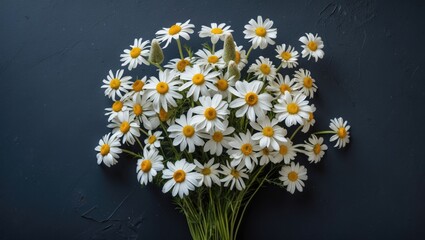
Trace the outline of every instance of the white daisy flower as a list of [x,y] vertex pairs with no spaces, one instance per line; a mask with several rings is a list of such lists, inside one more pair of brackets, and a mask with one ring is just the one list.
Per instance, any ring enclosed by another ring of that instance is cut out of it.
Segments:
[[117,117],[120,112],[127,111],[127,106],[125,106],[123,100],[117,100],[119,101],[115,101],[110,108],[105,108],[105,111],[107,111],[105,114],[106,116],[109,115],[108,119],[108,123],[109,122],[116,117]]
[[182,82],[178,80],[175,80],[175,74],[168,69],[159,72],[159,79],[153,76],[150,79],[144,88],[147,90],[146,97],[153,101],[153,105],[155,112],[159,113],[160,109],[162,108],[166,111],[168,111],[168,105],[171,105],[173,107],[177,107],[177,103],[176,103],[175,99],[182,99],[183,97],[178,91],[178,87]]
[[294,160],[297,154],[296,153],[295,148],[293,145],[292,141],[289,139],[288,138],[286,142],[280,142],[279,145],[279,149],[274,156],[274,158],[272,162],[276,164],[282,162],[282,159],[286,165],[290,163],[290,161]]
[[217,23],[211,23],[211,27],[206,26],[202,26],[198,36],[201,38],[210,37],[213,44],[215,44],[217,43],[219,39],[223,41],[224,41],[225,35],[230,33],[234,31],[230,29],[229,30],[230,26],[226,26],[225,22],[217,25]]
[[321,38],[322,37],[318,37],[318,34],[314,35],[311,33],[306,33],[306,36],[302,36],[299,40],[305,45],[302,45],[303,49],[302,53],[301,53],[303,58],[304,58],[308,56],[308,61],[312,57],[314,58],[317,63],[319,57],[321,60],[324,56],[324,51],[322,50],[324,46],[323,42]]
[[214,131],[210,133],[206,134],[201,134],[201,137],[207,140],[203,148],[205,152],[209,152],[214,155],[219,156],[223,153],[223,148],[229,149],[230,148],[229,141],[233,140],[233,138],[228,136],[234,132],[235,128],[231,127],[228,127],[229,122],[227,120],[223,120],[223,125],[225,130],[224,131],[217,129]]
[[307,133],[309,131],[310,127],[314,126],[314,125],[316,121],[314,118],[314,113],[316,110],[316,108],[314,104],[312,104],[311,107],[311,112],[309,112],[309,118],[305,120],[304,119],[304,124],[302,130],[300,130],[304,133]]
[[256,157],[259,158],[260,158],[259,163],[260,167],[261,166],[268,164],[270,162],[276,163],[277,161],[275,158],[277,152],[272,149],[272,148],[267,147],[265,148],[264,148],[260,151],[256,153]]
[[287,131],[278,125],[279,121],[275,118],[271,120],[268,116],[266,116],[257,119],[257,122],[250,122],[251,127],[259,132],[255,133],[252,137],[253,140],[258,140],[261,148],[270,147],[275,150],[279,150],[279,142],[285,142],[287,141],[285,137]]
[[224,131],[225,129],[222,121],[231,113],[228,109],[228,103],[222,100],[222,95],[217,94],[212,98],[208,96],[203,96],[199,98],[200,106],[193,108],[193,113],[196,114],[193,118],[193,122],[196,124],[199,129],[205,129],[206,133],[212,129],[216,129]]
[[274,111],[277,115],[276,116],[280,122],[284,120],[287,127],[298,124],[302,125],[304,121],[309,118],[309,114],[312,110],[311,106],[308,105],[308,101],[305,101],[306,97],[304,94],[298,93],[294,96],[289,93],[290,92],[286,92],[282,98],[278,99],[278,103],[274,105]]
[[223,53],[223,50],[216,51],[213,55],[209,50],[205,49],[200,49],[194,54],[199,57],[197,61],[196,62],[197,65],[201,66],[205,66],[218,67],[219,69],[223,69],[224,68],[226,64],[223,59],[222,57]]
[[117,70],[116,74],[114,75],[112,71],[110,70],[106,81],[104,78],[103,81],[104,85],[101,86],[101,88],[106,88],[105,91],[105,96],[107,96],[113,100],[113,101],[117,100],[115,98],[116,95],[121,98],[124,96],[123,93],[127,93],[130,88],[131,90],[130,81],[129,81],[132,77],[128,76],[123,77],[124,70]]
[[139,137],[140,135],[139,128],[140,128],[139,124],[135,121],[135,117],[134,115],[130,115],[128,111],[119,113],[117,117],[113,119],[112,123],[108,124],[107,127],[112,128],[113,128],[112,133],[116,135],[118,138],[123,137],[123,143],[129,142],[132,146],[133,145],[135,141],[135,137]]
[[164,193],[166,193],[172,189],[172,195],[173,197],[178,194],[180,198],[189,195],[189,190],[192,191],[196,189],[194,188],[200,186],[200,182],[203,178],[202,174],[193,171],[196,167],[196,165],[187,162],[186,159],[177,160],[174,164],[168,160],[167,165],[167,169],[164,169],[162,179],[170,179],[164,185],[162,191]]
[[283,67],[281,68],[293,68],[297,66],[298,64],[298,59],[299,55],[297,51],[294,50],[296,49],[288,45],[286,49],[286,44],[281,44],[283,45],[278,45],[276,48],[276,52],[279,54],[275,57],[281,60],[282,60],[281,66]]
[[161,146],[161,141],[159,141],[164,139],[164,137],[160,135],[162,135],[162,133],[161,131],[157,131],[153,133],[152,134],[152,130],[150,130],[148,131],[148,135],[144,142],[146,146],[146,147],[155,148],[160,148]]
[[271,39],[275,39],[277,36],[277,29],[275,28],[271,28],[273,24],[273,21],[269,20],[268,18],[263,22],[262,16],[258,16],[256,22],[253,18],[249,22],[249,24],[245,25],[245,29],[247,29],[242,32],[245,34],[245,39],[250,39],[249,42],[252,42],[252,46],[255,50],[258,46],[262,49],[266,48],[268,44],[273,45],[276,43]]
[[223,99],[227,98],[227,101],[230,101],[232,96],[232,95],[229,90],[229,86],[234,86],[235,84],[234,76],[229,77],[229,72],[227,71],[224,75],[221,71],[220,73],[217,77],[214,83],[214,84],[217,88],[217,91],[213,91],[212,95],[214,95],[214,93],[218,93],[223,96]]
[[99,165],[103,162],[106,166],[110,167],[118,162],[117,160],[119,157],[118,153],[122,153],[122,151],[119,147],[121,146],[119,139],[114,135],[112,135],[109,133],[105,135],[99,140],[99,144],[100,145],[96,146],[95,151],[98,151],[97,156],[96,154],[97,160],[97,164]]
[[174,124],[174,116],[172,116],[172,113],[166,111],[162,108],[161,107],[159,113],[149,119],[152,125],[152,130],[157,128],[161,123],[167,124],[169,126],[173,124]]
[[190,38],[189,34],[191,34],[194,32],[192,28],[196,27],[192,24],[190,24],[190,19],[185,22],[186,23],[181,23],[179,22],[173,25],[169,28],[163,28],[163,29],[156,32],[157,38],[161,43],[166,42],[166,43],[164,47],[165,49],[171,41],[173,39],[178,39],[181,37],[187,40],[191,39]]
[[308,160],[311,162],[318,163],[324,155],[325,153],[324,151],[328,149],[328,147],[324,144],[323,143],[324,139],[322,137],[318,138],[317,139],[316,135],[311,135],[311,137],[307,140],[309,141],[304,143],[307,143],[303,145],[306,151],[306,155],[308,156]]
[[333,147],[339,147],[337,148],[345,147],[350,141],[350,134],[349,136],[350,125],[347,125],[347,121],[345,121],[340,117],[340,118],[336,119],[338,118],[331,119],[331,122],[329,127],[335,132],[335,135],[331,136],[330,140],[331,142],[337,140],[336,145]]
[[234,61],[237,65],[239,70],[242,70],[248,62],[248,60],[246,54],[246,50],[243,50],[243,46],[242,45],[238,46],[237,45],[235,41],[235,59]]
[[272,81],[268,81],[270,85],[266,87],[266,90],[273,93],[276,98],[279,98],[283,96],[285,92],[286,92],[292,93],[295,83],[295,79],[290,79],[290,78],[287,74],[284,79],[283,76],[279,73],[276,75],[279,76]]
[[256,61],[256,63],[253,63],[248,70],[248,73],[253,72],[255,76],[256,76],[260,79],[268,79],[266,80],[271,81],[275,78],[276,74],[276,69],[272,62],[271,62],[269,58],[265,58],[261,56]]
[[317,90],[317,84],[316,86],[315,81],[311,76],[311,75],[310,71],[302,69],[296,70],[294,75],[296,83],[294,87],[294,90],[296,90],[300,91],[305,95],[311,98],[313,98],[314,94]]
[[246,114],[250,121],[255,121],[255,117],[264,117],[268,110],[269,112],[272,106],[271,101],[273,100],[272,96],[266,93],[259,94],[263,86],[263,82],[255,80],[251,82],[243,81],[237,81],[234,88],[230,87],[229,91],[237,97],[237,98],[230,103],[229,108],[239,108],[236,112],[236,117],[241,117]]
[[148,119],[156,114],[153,110],[152,102],[148,101],[146,95],[141,96],[139,95],[135,95],[136,97],[132,99],[125,102],[125,106],[130,110],[130,114],[135,116],[134,117],[138,120],[140,127],[142,123],[145,129],[152,129],[152,125],[150,121]]
[[185,72],[187,66],[191,66],[193,63],[192,63],[190,58],[187,57],[183,59],[179,58],[177,58],[170,60],[168,64],[163,67],[170,69],[176,74],[176,76],[180,76],[181,73]]
[[150,41],[149,40],[142,42],[142,38],[139,38],[134,40],[134,44],[130,45],[131,49],[125,49],[123,54],[120,55],[121,59],[120,61],[123,62],[121,66],[125,66],[128,65],[128,70],[131,70],[135,68],[139,65],[140,65],[144,64],[149,65],[149,63],[145,58],[149,56],[149,46],[146,45],[148,45]]
[[171,126],[166,130],[170,132],[169,137],[174,139],[172,144],[175,146],[180,145],[180,151],[185,150],[188,146],[188,153],[193,153],[195,150],[195,146],[201,146],[205,143],[199,136],[200,132],[196,125],[192,116],[192,109],[188,109],[187,116],[183,115],[178,119],[175,120],[176,123]]
[[240,166],[234,167],[230,166],[228,162],[226,167],[223,163],[221,166],[222,170],[221,172],[225,177],[219,181],[224,182],[224,187],[228,187],[230,183],[230,190],[231,190],[236,186],[236,190],[242,191],[246,186],[244,181],[243,178],[248,179],[249,179],[249,175],[245,173],[246,170],[243,165],[238,165]]
[[145,147],[143,151],[143,155],[142,158],[137,161],[137,166],[136,168],[137,178],[141,185],[147,185],[148,182],[152,182],[153,181],[153,177],[155,177],[159,171],[163,170],[164,166],[162,162],[164,160],[163,156],[159,155],[159,153],[156,149],[152,148]]
[[307,174],[307,170],[304,166],[293,163],[292,161],[291,166],[283,166],[280,172],[278,173],[282,176],[278,178],[283,182],[283,186],[287,186],[286,190],[292,194],[294,193],[296,188],[299,192],[302,192],[305,185],[303,181],[306,181],[308,178]]
[[232,148],[232,149],[227,150],[228,155],[233,159],[231,162],[231,166],[235,166],[239,165],[246,166],[251,172],[253,169],[255,164],[258,164],[258,161],[256,153],[262,149],[258,144],[258,141],[252,139],[249,129],[246,134],[242,133],[239,133],[239,136],[237,135],[234,136],[233,140],[230,141],[229,144]]
[[187,67],[186,71],[180,75],[180,79],[187,81],[179,89],[179,91],[183,91],[185,89],[191,87],[187,93],[187,97],[193,96],[194,101],[198,101],[200,94],[203,96],[209,96],[208,89],[211,89],[217,91],[217,87],[213,83],[215,79],[219,74],[219,72],[213,71],[211,67],[201,67],[197,65],[192,66],[194,67]]
[[146,83],[147,76],[146,78],[146,76],[142,77],[144,78],[138,79],[132,83],[132,89],[122,98],[127,99],[131,99],[135,100],[138,96],[142,96],[144,92],[144,86]]
[[221,184],[220,180],[218,176],[219,172],[218,169],[221,165],[218,163],[214,164],[214,158],[212,158],[206,163],[202,164],[195,159],[194,162],[197,167],[196,170],[199,173],[201,173],[203,177],[200,184],[204,184],[207,187],[212,187],[212,183],[214,183],[220,186]]

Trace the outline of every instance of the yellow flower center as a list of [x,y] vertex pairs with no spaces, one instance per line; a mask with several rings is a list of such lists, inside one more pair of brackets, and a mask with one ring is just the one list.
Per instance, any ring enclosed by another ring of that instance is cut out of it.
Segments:
[[173,175],[173,179],[174,179],[176,183],[180,183],[184,181],[185,181],[185,179],[186,173],[182,170],[179,170],[175,171]]
[[238,172],[236,169],[232,169],[231,171],[231,175],[235,178],[239,178],[240,176],[239,170]]
[[202,169],[201,173],[204,175],[210,175],[211,173],[211,169],[207,167],[203,169]]
[[246,143],[242,145],[240,150],[241,150],[242,153],[246,156],[250,155],[252,153],[253,149],[252,150],[252,145],[248,143]]
[[107,156],[105,155],[109,154],[110,150],[110,146],[108,144],[104,144],[101,146],[100,153],[102,156]]
[[204,111],[204,115],[207,120],[214,120],[216,117],[217,113],[215,109],[211,107],[209,107]]
[[279,149],[279,153],[282,155],[286,155],[288,151],[288,150],[287,146],[283,145],[280,145]]
[[262,149],[263,156],[264,155],[268,156],[270,153],[269,149],[267,148],[266,148]]
[[235,54],[235,59],[234,60],[236,64],[239,64],[241,59],[241,56],[239,51],[236,51]]
[[224,91],[228,89],[228,84],[227,80],[223,79],[219,79],[221,80],[218,80],[216,84],[217,88],[221,91]]
[[256,93],[252,92],[248,92],[245,96],[245,100],[246,102],[249,106],[253,106],[253,105],[257,104],[258,100],[258,95]]
[[195,74],[192,78],[192,82],[196,85],[202,85],[205,81],[204,75],[200,73]]
[[142,106],[138,103],[136,103],[135,105],[134,103],[133,110],[133,111],[136,116],[140,116],[143,112],[143,110]]
[[345,128],[344,127],[340,127],[338,130],[338,133],[337,133],[340,139],[341,138],[345,138],[347,136],[347,132]]
[[211,33],[214,34],[222,34],[223,32],[224,31],[220,28],[213,28],[212,30],[211,28]]
[[165,82],[159,82],[156,87],[157,92],[161,94],[166,94],[168,92],[169,88],[168,84]]
[[169,29],[169,31],[168,31],[170,35],[174,35],[180,32],[182,28],[180,27],[182,26],[176,25],[172,25]]
[[285,91],[291,92],[291,90],[290,86],[284,83],[280,85],[280,91],[281,93],[285,93]]
[[191,63],[187,60],[183,59],[178,62],[177,63],[177,70],[181,72],[185,71],[186,66],[187,66]]
[[219,58],[217,56],[213,55],[212,55],[208,57],[208,61],[210,64],[214,64],[218,62]]
[[127,121],[123,121],[120,126],[120,131],[125,134],[126,133],[130,130],[130,125]]
[[138,47],[135,47],[130,51],[130,55],[133,59],[138,57],[140,54],[142,50],[142,49]]
[[271,70],[268,64],[264,64],[264,63],[260,65],[260,70],[264,75],[268,75],[269,74]]
[[185,125],[187,126],[184,126],[182,131],[184,136],[189,138],[193,136],[195,132],[194,128],[192,127],[194,126],[189,125]]
[[315,146],[314,144],[313,151],[317,156],[321,151],[321,145],[320,144],[316,144]]
[[311,88],[313,86],[313,82],[311,77],[306,77],[303,79],[303,83],[306,88]]
[[316,51],[318,47],[316,43],[317,42],[311,41],[307,44],[307,47],[312,51]]
[[256,35],[261,37],[265,37],[267,33],[266,29],[263,27],[257,27],[255,30]]
[[135,92],[139,92],[142,91],[142,90],[144,86],[144,82],[141,80],[137,80],[132,84],[132,88]]
[[282,52],[281,55],[282,59],[285,59],[283,60],[288,61],[292,56],[290,52],[284,51],[286,52]]
[[299,111],[299,106],[295,103],[289,103],[287,106],[287,110],[289,114],[297,114]]
[[217,131],[216,133],[215,131],[212,137],[212,139],[216,142],[221,142],[223,138],[223,134],[221,132]]
[[159,113],[159,117],[160,121],[164,122],[168,120],[168,113],[162,108],[161,108]]
[[121,111],[123,107],[123,103],[120,101],[115,101],[112,106],[112,110],[115,112],[117,112]]
[[121,82],[119,79],[115,78],[111,80],[109,85],[110,85],[111,88],[115,90],[119,89]]
[[272,127],[268,126],[268,127],[263,128],[262,132],[264,136],[271,137],[274,135],[274,131]]
[[298,173],[294,171],[292,171],[288,173],[288,180],[291,180],[289,181],[294,182],[298,180]]
[[149,172],[151,170],[152,166],[152,162],[150,160],[146,159],[147,160],[142,161],[140,165],[141,170],[144,172]]
[[150,137],[149,135],[148,142],[149,144],[153,144],[156,140],[157,139],[155,135],[151,135]]
[[311,122],[314,118],[314,114],[311,112],[309,112],[309,117],[308,121]]

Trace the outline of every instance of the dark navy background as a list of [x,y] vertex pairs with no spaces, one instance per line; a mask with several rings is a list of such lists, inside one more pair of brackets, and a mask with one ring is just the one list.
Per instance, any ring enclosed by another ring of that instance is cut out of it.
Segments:
[[[235,30],[234,39],[246,49],[250,46],[243,38],[244,24],[258,15],[272,19],[278,29],[278,42],[294,45],[300,50],[298,38],[306,32],[320,33],[325,43],[325,58],[316,64],[302,60],[301,65],[311,70],[320,89],[314,103],[318,108],[316,129],[326,129],[330,118],[342,116],[352,124],[352,144],[341,152],[331,147],[321,163],[308,166],[309,178],[304,192],[291,195],[284,190],[269,186],[261,190],[249,208],[240,233],[240,239],[423,239],[425,218],[424,105],[425,101],[424,62],[425,30],[424,23],[424,1],[251,1],[98,1],[77,0],[36,1],[0,0],[0,101],[1,105],[0,166],[0,239],[189,239],[189,234],[184,218],[175,208],[169,195],[163,195],[158,187],[150,186],[142,189],[136,179],[134,159],[121,158],[113,169],[97,165],[94,148],[101,136],[108,132],[104,108],[111,106],[100,87],[109,70],[120,67],[119,54],[138,37],[151,40],[158,29],[190,18],[198,30],[211,22],[226,22]],[[172,43],[165,52],[166,56],[177,56],[176,44]],[[192,44],[198,47],[203,41],[194,34]],[[273,47],[262,53],[274,58]],[[152,68],[142,68],[142,74],[152,74]]]

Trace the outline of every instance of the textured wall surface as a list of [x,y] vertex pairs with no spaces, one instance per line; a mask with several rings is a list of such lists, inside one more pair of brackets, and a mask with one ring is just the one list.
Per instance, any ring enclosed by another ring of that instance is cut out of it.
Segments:
[[[302,65],[312,71],[319,85],[319,93],[315,103],[318,108],[316,129],[326,129],[330,118],[342,116],[352,124],[352,145],[341,151],[331,148],[321,163],[308,166],[309,178],[304,192],[292,195],[281,189],[268,186],[261,191],[248,210],[240,235],[241,239],[421,239],[425,233],[425,191],[424,123],[425,81],[423,49],[425,41],[424,15],[425,5],[423,1],[251,1],[135,1],[98,1],[76,0],[34,1],[0,0],[0,100],[2,112],[0,119],[0,239],[189,239],[189,234],[184,217],[175,210],[169,194],[165,195],[155,186],[141,188],[136,179],[134,160],[122,158],[113,169],[97,165],[94,150],[99,138],[107,132],[104,110],[110,103],[99,86],[109,70],[120,67],[119,54],[137,37],[151,40],[158,29],[191,18],[198,32],[201,25],[213,22],[224,22],[231,25],[237,42],[248,47],[242,32],[247,21],[259,15],[273,19],[278,30],[278,42],[299,46],[298,38],[306,32],[320,33],[325,42],[325,58],[317,64],[303,60]],[[178,54],[173,43],[164,54],[169,56]],[[194,35],[192,45],[205,42]],[[274,57],[273,47],[263,53]],[[151,70],[139,70],[141,74],[153,74]]]

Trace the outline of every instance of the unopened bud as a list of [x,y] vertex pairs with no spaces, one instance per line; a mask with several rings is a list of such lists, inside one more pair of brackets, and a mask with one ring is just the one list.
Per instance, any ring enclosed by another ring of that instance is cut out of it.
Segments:
[[240,74],[240,70],[239,72],[238,66],[232,59],[230,62],[229,60],[228,68],[227,70],[229,74],[229,78],[233,76],[234,76],[234,80],[239,80],[241,75]]
[[224,49],[223,60],[227,63],[232,60],[235,60],[236,55],[236,51],[235,48],[236,48],[233,37],[231,34],[227,34],[224,41]]
[[163,52],[161,47],[160,46],[160,45],[156,39],[153,39],[151,43],[150,55],[149,56],[149,61],[155,64],[160,64],[163,62],[164,58]]

